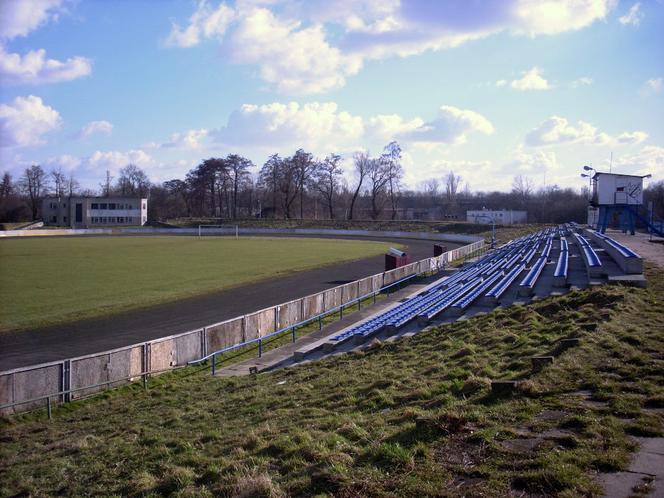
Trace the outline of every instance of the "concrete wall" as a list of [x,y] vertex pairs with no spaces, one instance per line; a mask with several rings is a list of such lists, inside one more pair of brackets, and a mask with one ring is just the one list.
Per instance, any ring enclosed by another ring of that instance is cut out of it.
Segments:
[[[264,336],[348,303],[409,275],[441,269],[455,259],[472,254],[482,248],[484,244],[481,240],[448,252],[438,257],[425,259],[388,272],[381,273],[266,309],[185,333],[119,349],[67,360],[4,372],[0,372],[0,405],[9,404],[55,394],[51,401],[56,401],[62,397],[56,394],[69,387],[76,390],[70,398],[75,399],[126,382],[128,378],[135,379],[146,373],[153,374],[172,369],[216,351]],[[11,413],[45,406],[45,399],[10,408],[0,409],[0,413]],[[119,230],[70,230],[66,232],[103,233],[115,233]],[[408,233],[398,232],[387,232],[397,237]],[[311,233],[311,230],[296,230],[300,233]],[[96,383],[105,385],[93,387]]]
[[238,317],[205,328],[207,351],[217,351],[245,341],[244,330],[244,317]]

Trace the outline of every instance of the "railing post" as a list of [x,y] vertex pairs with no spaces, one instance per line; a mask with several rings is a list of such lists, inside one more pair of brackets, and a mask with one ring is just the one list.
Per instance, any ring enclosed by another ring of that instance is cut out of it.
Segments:
[[52,416],[52,412],[51,401],[50,396],[47,396],[47,415],[49,420],[51,420]]
[[258,354],[259,358],[262,357],[262,339],[259,339],[258,344]]
[[318,320],[319,330],[323,329],[322,328],[322,317],[320,316],[319,315]]
[[213,377],[216,373],[216,354],[213,354],[212,357],[212,362],[211,367],[212,375]]
[[296,340],[296,329],[295,325],[292,329],[292,342],[294,343]]
[[343,303],[340,307],[340,321],[343,317]]

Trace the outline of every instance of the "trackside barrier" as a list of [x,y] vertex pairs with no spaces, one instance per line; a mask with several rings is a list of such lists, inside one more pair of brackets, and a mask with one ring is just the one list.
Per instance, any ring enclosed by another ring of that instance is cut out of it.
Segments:
[[99,353],[0,372],[0,414],[6,414],[49,406],[53,403],[67,402],[132,381],[141,380],[147,385],[148,377],[193,363],[198,363],[222,352],[249,346],[258,348],[260,355],[266,343],[289,331],[295,336],[298,328],[318,320],[320,327],[324,317],[337,312],[341,315],[351,306],[361,306],[362,301],[405,284],[419,275],[439,272],[455,260],[479,255],[486,250],[483,239],[434,257],[429,258],[389,271],[346,284],[199,329]]

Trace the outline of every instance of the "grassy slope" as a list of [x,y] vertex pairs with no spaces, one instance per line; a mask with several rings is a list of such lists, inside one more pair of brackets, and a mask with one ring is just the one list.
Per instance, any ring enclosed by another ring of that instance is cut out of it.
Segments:
[[[52,422],[45,421],[43,412],[0,421],[0,494],[88,494],[201,496],[238,494],[246,496],[334,494],[340,496],[414,496],[465,495],[504,496],[511,491],[565,496],[598,495],[593,473],[624,468],[634,447],[627,435],[654,435],[662,433],[662,415],[648,410],[664,406],[664,313],[664,274],[648,267],[649,289],[595,288],[495,312],[460,323],[433,328],[406,340],[274,373],[235,379],[210,378],[208,371],[186,369],[154,379],[147,393],[135,385],[57,409]],[[529,357],[555,349],[558,338],[581,337],[581,344],[561,354],[552,366],[537,374],[530,372]],[[489,378],[522,379],[519,391],[513,398],[497,399],[489,395]],[[521,437],[540,441],[533,451],[506,448],[506,441]],[[592,404],[571,393],[582,389],[591,392]]]
[[238,239],[213,237],[184,237],[151,236],[147,237],[92,237],[7,239],[0,242],[0,330],[19,329],[107,314],[231,287],[257,280],[345,260],[354,260],[384,252],[388,244],[369,241],[338,241],[326,239],[242,238]]

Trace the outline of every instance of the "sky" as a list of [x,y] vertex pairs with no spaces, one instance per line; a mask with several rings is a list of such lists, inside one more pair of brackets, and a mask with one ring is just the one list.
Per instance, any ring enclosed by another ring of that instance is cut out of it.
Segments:
[[213,0],[0,0],[0,172],[9,171],[16,179],[31,163],[73,174],[85,188],[97,188],[109,170],[113,176],[130,162],[145,170],[154,182],[180,178],[204,159],[238,153],[251,159],[258,170],[270,154],[292,155],[300,146],[322,158],[331,153],[341,153],[350,172],[353,153],[363,149],[377,156],[394,139],[403,147],[404,185],[414,189],[453,170],[470,190],[510,190],[515,175],[527,176],[535,186],[585,187],[580,175],[583,165],[626,174],[653,174],[652,181],[664,180],[664,0],[337,0],[237,0],[233,2]]

